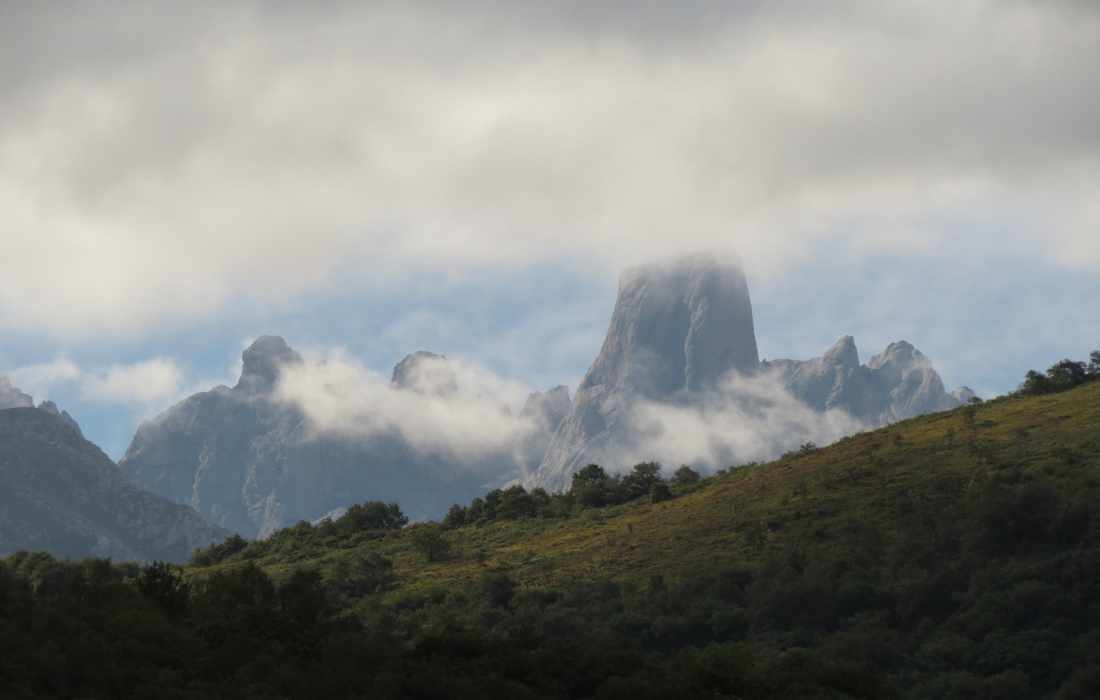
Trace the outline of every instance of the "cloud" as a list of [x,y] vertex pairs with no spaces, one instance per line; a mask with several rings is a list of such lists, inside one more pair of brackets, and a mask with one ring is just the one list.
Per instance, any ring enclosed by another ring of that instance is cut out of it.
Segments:
[[755,275],[791,279],[803,273],[822,247],[862,256],[934,252],[943,261],[991,253],[1083,270],[1100,268],[1094,189],[1100,170],[1100,74],[1093,70],[1100,16],[1095,4],[981,0],[957,4],[842,2],[825,11],[808,2],[722,3],[697,0],[684,3],[556,3],[533,6],[499,2],[326,3],[305,8],[246,3],[110,6],[27,6],[7,11],[0,33],[0,224],[7,267],[0,293],[0,327],[70,336],[144,333],[248,308],[287,305],[307,296],[376,288],[445,287],[465,279],[546,263],[569,265],[596,277],[637,259],[702,247],[738,248]]
[[68,358],[59,358],[50,362],[16,368],[6,372],[13,384],[39,398],[46,398],[59,389],[69,386],[78,389],[80,399],[91,403],[126,404],[150,408],[161,407],[167,402],[180,396],[184,373],[173,359],[159,357],[130,364],[118,364],[96,368],[82,368]]
[[308,353],[305,363],[284,367],[276,396],[295,405],[306,415],[315,434],[330,433],[365,439],[398,434],[419,453],[445,457],[453,468],[498,476],[512,475],[525,457],[520,452],[524,440],[538,427],[531,419],[517,415],[531,389],[521,384],[506,380],[483,368],[460,359],[426,359],[414,366],[403,389],[393,386],[388,378],[364,366],[339,349]]
[[114,365],[81,377],[80,388],[82,399],[95,402],[116,403],[158,404],[179,394],[184,375],[182,371],[172,359],[156,358],[130,365]]
[[36,397],[49,397],[51,388],[57,385],[77,381],[82,375],[80,368],[70,359],[62,357],[49,362],[23,366],[4,372],[15,386]]
[[844,411],[835,409],[817,412],[791,395],[774,374],[764,373],[748,376],[732,373],[719,387],[688,402],[639,402],[630,409],[626,422],[625,441],[617,442],[607,454],[599,455],[611,468],[624,469],[638,462],[657,461],[668,466],[687,464],[713,469],[742,464],[751,461],[767,461],[809,442],[824,446],[868,427]]

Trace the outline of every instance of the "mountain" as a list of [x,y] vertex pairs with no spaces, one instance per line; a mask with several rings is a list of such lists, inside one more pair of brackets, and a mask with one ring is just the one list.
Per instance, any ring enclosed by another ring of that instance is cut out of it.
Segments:
[[0,555],[22,550],[45,550],[57,556],[76,558],[95,556],[122,560],[182,562],[195,550],[220,541],[231,533],[210,525],[191,509],[168,501],[130,485],[114,463],[93,444],[84,439],[72,418],[47,402],[40,408],[19,407],[0,410]]
[[557,386],[545,392],[536,392],[529,395],[519,415],[520,419],[530,421],[533,427],[532,431],[523,439],[517,449],[517,457],[520,462],[521,472],[525,476],[534,473],[540,465],[556,433],[572,409],[572,403],[567,386]]
[[30,407],[34,406],[33,398],[29,395],[24,393],[17,388],[13,386],[8,378],[0,376],[0,410],[9,408]]
[[557,490],[565,487],[571,474],[588,462],[615,451],[619,443],[631,440],[631,408],[638,400],[663,401],[682,400],[716,385],[730,371],[752,372],[759,365],[750,297],[745,275],[738,265],[702,256],[693,256],[629,269],[621,279],[616,303],[602,349],[578,388],[572,409],[557,431],[537,472],[527,479],[527,484]]
[[821,357],[805,361],[785,360],[765,361],[761,367],[776,374],[781,384],[796,397],[818,411],[841,409],[869,426],[883,425],[919,415],[956,408],[964,403],[962,397],[970,398],[974,394],[964,387],[957,396],[948,393],[929,359],[907,341],[891,343],[885,351],[875,356],[865,365],[861,365],[854,339],[850,336],[843,336]]
[[[751,300],[744,272],[738,265],[710,256],[692,256],[630,269],[621,278],[616,304],[602,349],[578,389],[573,407],[550,442],[540,466],[524,480],[527,486],[559,490],[567,488],[572,474],[590,462],[615,465],[614,460],[647,450],[643,437],[652,427],[652,419],[638,410],[655,406],[698,411],[697,425],[714,416],[714,406],[736,405],[730,429],[745,429],[743,417],[760,412],[760,382],[773,382],[767,393],[777,397],[787,393],[815,411],[843,410],[853,418],[852,425],[878,426],[917,415],[954,408],[974,394],[950,395],[929,360],[907,341],[896,342],[862,366],[853,337],[843,336],[823,357],[807,360],[758,361]],[[753,392],[731,384],[735,377],[756,379]],[[710,454],[734,454],[729,447],[710,445]],[[775,454],[798,445],[775,445]],[[694,459],[698,449],[683,458]]]
[[[376,605],[394,634],[384,669],[408,683],[392,696],[428,695],[425,688],[451,696],[509,697],[980,698],[1096,698],[1100,571],[1100,381],[1068,391],[1031,397],[1000,398],[958,410],[922,416],[844,439],[829,447],[794,451],[773,462],[734,469],[692,483],[672,484],[664,501],[645,496],[620,505],[548,507],[536,516],[515,507],[447,528],[413,526],[381,535],[347,521],[290,530],[195,571],[196,577],[222,576],[227,590],[261,590],[255,565],[290,592],[303,591],[301,572],[314,572],[348,611]],[[254,651],[252,676],[232,667],[226,680],[269,677],[270,655]],[[359,667],[331,654],[331,672],[378,678],[378,666]],[[436,534],[446,555],[430,556],[421,545],[425,533]],[[312,654],[301,664],[308,683],[319,676]],[[270,642],[272,652],[292,645]],[[355,681],[345,675],[337,689]]]
[[[192,396],[140,426],[120,465],[132,483],[178,503],[190,505],[216,524],[255,538],[302,520],[311,521],[352,504],[369,500],[397,501],[413,519],[440,515],[453,501],[482,493],[485,483],[475,470],[458,469],[450,456],[413,447],[396,428],[361,436],[317,430],[299,405],[279,399],[275,390],[284,368],[301,363],[301,357],[282,338],[264,335],[242,353],[242,376],[233,388],[221,386]],[[443,396],[454,390],[453,370],[443,356],[422,351],[409,355],[395,367],[392,382],[394,389]],[[512,453],[499,456],[514,464]]]

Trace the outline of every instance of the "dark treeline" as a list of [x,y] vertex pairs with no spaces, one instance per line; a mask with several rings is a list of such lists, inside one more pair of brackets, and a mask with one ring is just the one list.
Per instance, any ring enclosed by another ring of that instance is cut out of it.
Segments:
[[700,481],[701,475],[690,467],[685,465],[676,470],[669,481],[663,477],[660,465],[654,462],[636,464],[631,471],[623,475],[609,475],[600,465],[590,464],[573,475],[570,489],[566,493],[550,494],[540,487],[529,492],[520,485],[489,491],[484,498],[475,498],[468,507],[456,504],[451,507],[442,522],[444,527],[453,528],[501,520],[514,520],[531,517],[554,518],[568,517],[584,509],[617,505],[644,498],[659,502],[674,497],[673,489],[683,489]]
[[1032,396],[1059,392],[1068,390],[1090,381],[1100,380],[1100,349],[1091,353],[1088,362],[1065,359],[1052,365],[1043,373],[1033,370],[1028,372],[1024,381],[1017,390],[1016,394],[1022,396]]

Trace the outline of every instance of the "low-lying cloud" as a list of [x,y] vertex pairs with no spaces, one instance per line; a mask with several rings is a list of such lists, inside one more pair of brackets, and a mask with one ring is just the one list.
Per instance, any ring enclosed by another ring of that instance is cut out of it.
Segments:
[[[536,446],[545,449],[545,429],[534,416],[521,416],[519,409],[531,389],[464,360],[429,359],[421,362],[405,388],[394,386],[387,377],[364,366],[340,350],[315,355],[301,365],[285,367],[276,397],[297,406],[308,418],[315,434],[338,434],[354,440],[398,434],[419,453],[442,457],[456,471],[475,472],[496,483],[529,476],[544,455],[530,451]],[[610,447],[591,456],[612,472],[626,470],[640,461],[659,461],[668,468],[687,463],[708,470],[758,460],[767,460],[810,441],[823,446],[867,427],[841,409],[819,413],[792,396],[773,373],[749,375],[730,374],[720,386],[685,401],[664,403],[640,401],[629,407],[625,424]]]
[[750,376],[731,374],[719,387],[698,397],[690,403],[667,403],[641,402],[634,406],[629,421],[634,438],[632,443],[609,455],[620,468],[641,461],[655,460],[669,466],[687,464],[712,469],[737,465],[752,461],[766,461],[806,443],[826,445],[868,427],[839,408],[819,413],[790,394],[774,374],[766,372]]
[[418,452],[448,457],[457,469],[500,471],[499,477],[520,468],[523,442],[539,427],[534,420],[518,415],[531,389],[462,359],[425,359],[415,365],[404,388],[392,385],[390,378],[370,369],[340,350],[331,350],[309,357],[301,364],[284,367],[277,391],[277,399],[294,404],[307,416],[315,433],[332,433],[364,439],[397,433]]

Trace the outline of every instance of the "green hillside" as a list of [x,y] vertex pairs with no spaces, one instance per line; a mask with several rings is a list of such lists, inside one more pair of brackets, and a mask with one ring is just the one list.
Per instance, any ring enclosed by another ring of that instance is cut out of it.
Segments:
[[674,696],[736,698],[1090,698],[1100,696],[1100,382],[1092,381],[1070,391],[997,400],[857,435],[820,450],[811,445],[770,464],[744,466],[696,483],[673,487],[671,499],[654,503],[648,496],[610,507],[583,507],[579,498],[546,497],[528,518],[499,506],[496,517],[456,527],[405,524],[399,510],[371,503],[332,523],[292,527],[263,542],[231,541],[198,553],[187,569],[58,563],[43,555],[16,554],[0,565],[0,691],[7,696],[167,697],[658,698]]
[[917,540],[947,530],[976,506],[1013,494],[1026,495],[1039,487],[1052,490],[1061,499],[1086,504],[1100,497],[1100,382],[1073,391],[1023,399],[1003,399],[969,408],[917,418],[880,430],[859,434],[826,448],[795,452],[775,462],[736,468],[677,492],[675,499],[651,505],[646,499],[624,505],[583,510],[574,517],[496,522],[467,526],[445,532],[451,554],[441,561],[431,562],[413,546],[415,528],[394,532],[325,537],[306,526],[287,530],[271,545],[260,543],[227,562],[228,566],[252,559],[278,578],[303,565],[328,570],[369,551],[392,559],[396,583],[390,598],[411,592],[465,585],[479,578],[486,569],[506,571],[525,587],[550,587],[580,580],[646,581],[651,575],[690,576],[706,569],[760,562],[780,547],[836,558],[855,555],[870,537],[885,549],[897,545],[919,547]]

